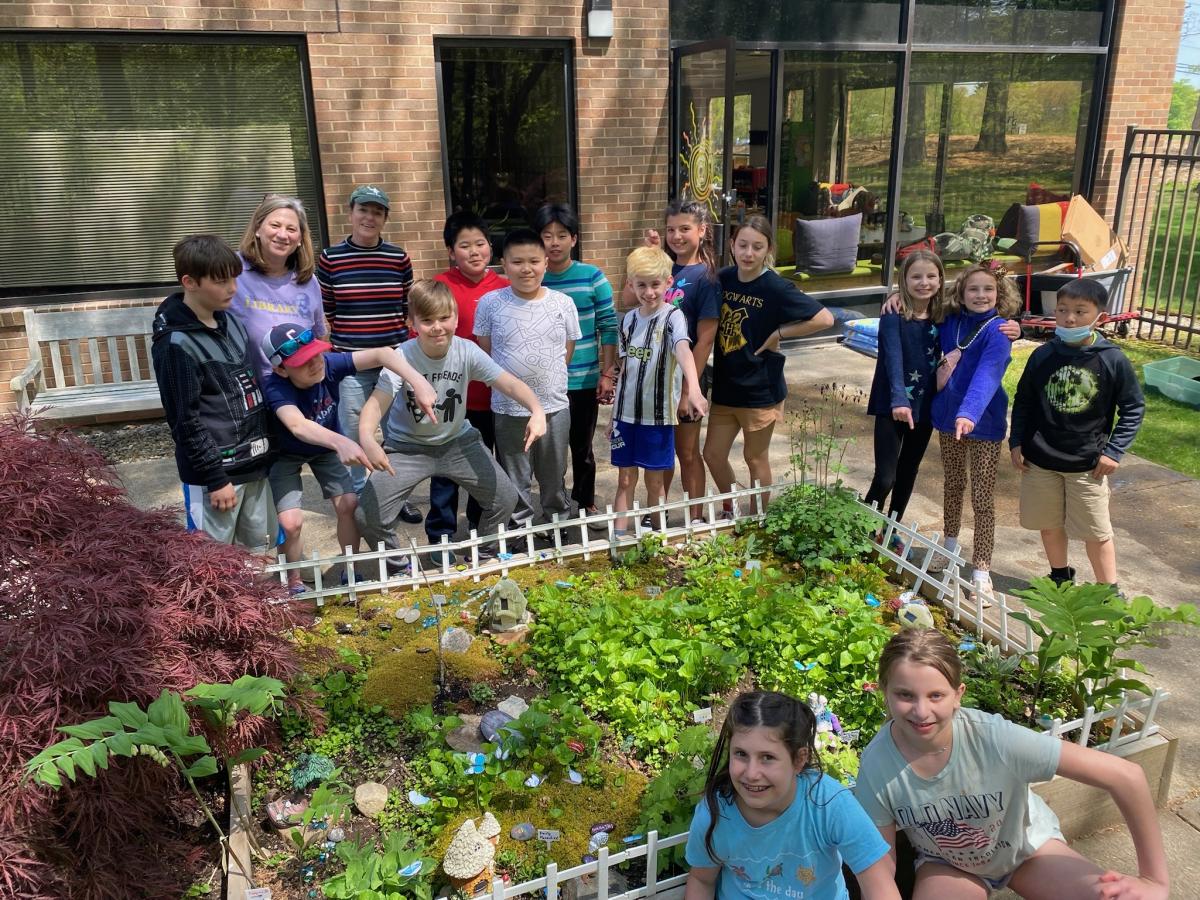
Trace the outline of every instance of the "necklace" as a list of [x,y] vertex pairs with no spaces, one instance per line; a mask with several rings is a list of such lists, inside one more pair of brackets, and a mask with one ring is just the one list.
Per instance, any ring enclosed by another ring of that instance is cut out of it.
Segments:
[[965,344],[962,342],[961,327],[964,320],[960,317],[956,325],[956,347],[960,352],[966,350],[982,332],[984,328],[989,322],[998,317],[998,314],[994,313],[974,327]]

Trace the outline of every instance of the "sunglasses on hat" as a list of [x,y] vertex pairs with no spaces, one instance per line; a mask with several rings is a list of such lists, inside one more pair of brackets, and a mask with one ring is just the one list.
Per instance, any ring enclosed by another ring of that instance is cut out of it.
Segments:
[[275,352],[269,359],[271,366],[283,366],[283,361],[297,352],[300,348],[313,342],[314,336],[312,329],[307,329],[298,335],[285,341],[276,348]]

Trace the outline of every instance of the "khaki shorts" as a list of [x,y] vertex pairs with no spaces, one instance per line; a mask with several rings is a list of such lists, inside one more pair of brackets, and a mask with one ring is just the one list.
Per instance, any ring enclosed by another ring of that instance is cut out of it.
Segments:
[[783,419],[783,401],[772,406],[760,408],[752,408],[738,407],[715,404],[709,408],[709,426],[735,426],[746,432],[755,432],[774,425]]
[[1107,479],[1096,480],[1089,472],[1065,473],[1048,470],[1029,464],[1028,469],[1021,477],[1020,500],[1020,522],[1023,528],[1034,530],[1065,528],[1068,537],[1091,542],[1102,542],[1112,539],[1112,529],[1108,506],[1110,490]]

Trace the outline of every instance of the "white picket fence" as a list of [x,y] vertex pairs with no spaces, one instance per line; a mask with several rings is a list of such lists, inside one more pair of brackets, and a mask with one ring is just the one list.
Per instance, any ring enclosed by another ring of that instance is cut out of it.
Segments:
[[[686,498],[628,512],[631,534],[618,538],[613,523],[621,516],[610,509],[595,516],[553,522],[487,537],[472,536],[461,542],[443,541],[440,545],[391,550],[381,545],[374,551],[312,558],[295,563],[279,562],[267,568],[286,583],[289,571],[310,569],[316,587],[300,597],[315,597],[320,605],[326,597],[348,595],[356,603],[359,594],[405,590],[464,579],[479,580],[494,574],[507,574],[512,568],[599,553],[618,554],[637,545],[647,532],[639,520],[648,513],[660,526],[652,531],[667,544],[705,537],[747,522],[759,521],[762,515],[741,515],[725,520],[719,515],[727,499],[748,510],[755,495],[784,490],[797,484],[791,481],[710,495],[697,502]],[[987,610],[960,571],[966,560],[941,546],[937,534],[927,535],[865,504],[861,505],[880,520],[882,535],[876,553],[912,578],[914,591],[928,585],[953,619],[984,640],[998,644],[1004,653],[1034,653],[1037,639],[1028,625],[1011,620],[1010,614],[1025,608],[998,590]],[[662,839],[653,830],[646,835],[646,842],[615,854],[602,847],[595,860],[560,871],[556,863],[548,865],[544,877],[514,885],[495,878],[490,898],[502,900],[533,894],[556,900],[564,886],[578,878],[591,882],[583,891],[573,885],[571,895],[592,894],[599,900],[610,898],[611,869],[645,857],[645,885],[612,896],[617,900],[663,897],[667,900],[682,898],[686,874],[658,879],[659,853],[687,842],[687,832]],[[1132,699],[1124,694],[1119,705],[1098,711],[1089,706],[1082,718],[1069,721],[1054,719],[1046,729],[1051,735],[1086,746],[1096,725],[1113,719],[1110,737],[1095,748],[1110,752],[1157,734],[1161,730],[1154,717],[1169,693],[1157,688],[1151,696]],[[689,506],[702,505],[708,524],[667,527],[667,514],[682,510],[684,523],[690,523]],[[461,567],[443,563],[422,569],[422,555],[448,550],[470,561]],[[345,566],[347,585],[324,586],[321,573],[335,565]],[[387,560],[408,561],[411,575],[388,575]],[[950,557],[951,563],[942,573],[927,571],[937,553]],[[479,547],[498,543],[499,558],[481,561]],[[602,523],[606,535],[592,538],[587,525]],[[896,552],[891,549],[892,536],[898,536],[903,546]],[[539,550],[539,535],[549,545]]]

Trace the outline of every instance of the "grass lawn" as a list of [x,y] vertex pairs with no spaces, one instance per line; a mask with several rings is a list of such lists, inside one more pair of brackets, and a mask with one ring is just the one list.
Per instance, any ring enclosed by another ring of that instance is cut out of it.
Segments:
[[[1200,410],[1166,398],[1153,388],[1147,389],[1142,374],[1142,365],[1182,354],[1181,350],[1148,342],[1116,339],[1115,343],[1121,347],[1134,365],[1142,384],[1146,399],[1145,418],[1131,451],[1144,458],[1194,478],[1200,478]],[[1004,377],[1003,385],[1011,400],[1028,358],[1037,345],[1026,342],[1014,348],[1012,361]]]
[[[1141,280],[1140,307],[1164,313],[1180,313],[1194,317],[1200,286],[1200,195],[1188,190],[1189,185],[1182,183],[1177,185],[1167,182],[1160,197],[1156,191],[1151,202],[1157,202],[1157,214],[1153,223],[1147,223],[1140,258],[1146,261],[1135,275]],[[1140,203],[1136,210],[1140,217],[1142,210]]]

